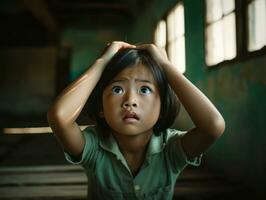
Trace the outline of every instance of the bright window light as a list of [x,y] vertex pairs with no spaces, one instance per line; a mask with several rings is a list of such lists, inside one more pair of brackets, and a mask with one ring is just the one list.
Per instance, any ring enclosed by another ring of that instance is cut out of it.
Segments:
[[222,26],[222,22],[220,21],[218,21],[208,26],[206,31],[207,35],[207,43],[206,48],[207,46],[206,53],[206,59],[207,65],[213,65],[223,61],[223,52],[224,54],[223,48],[224,50],[223,43]]
[[223,11],[222,8],[221,4],[221,0],[206,0],[206,6],[207,10],[206,17],[207,22],[213,22],[222,18]]
[[161,20],[158,24],[155,31],[155,43],[158,47],[165,48],[166,44],[166,24],[164,20]]
[[236,57],[236,30],[235,17],[235,13],[233,13],[226,15],[223,19],[223,31],[224,55],[224,60],[230,60]]
[[206,62],[208,66],[217,64],[226,60],[230,60],[236,57],[236,34],[235,11],[235,5],[234,0],[206,0],[206,37]]
[[184,7],[181,1],[180,3],[171,10],[167,16],[165,20],[163,20],[159,21],[156,27],[155,32],[155,44],[160,47],[165,49],[171,62],[183,73],[185,72],[185,37],[184,16]]
[[251,2],[250,2],[248,6],[248,51],[253,51],[258,50],[260,49],[266,45],[266,0],[255,0]]
[[169,58],[172,63],[177,66],[179,70],[183,73],[185,72],[185,37],[184,16],[184,7],[182,3],[179,3],[169,14],[167,17],[167,28],[168,32],[167,37],[167,43],[168,43],[167,47]]

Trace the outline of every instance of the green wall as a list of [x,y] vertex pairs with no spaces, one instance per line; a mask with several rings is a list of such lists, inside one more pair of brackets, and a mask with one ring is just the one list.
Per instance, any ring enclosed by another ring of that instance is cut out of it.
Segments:
[[111,29],[110,28],[104,29],[93,30],[87,29],[78,29],[74,27],[70,28],[64,30],[62,34],[61,45],[70,47],[72,51],[71,66],[70,81],[76,78],[86,69],[101,55],[102,51],[109,42],[116,40],[127,40],[128,31],[128,27],[122,27]]
[[[210,161],[212,165],[231,174],[235,177],[240,177],[248,184],[254,187],[259,193],[262,192],[266,185],[266,174],[265,170],[266,164],[265,148],[266,144],[266,137],[264,127],[266,109],[266,77],[265,79],[266,69],[265,65],[266,61],[266,56],[259,57],[232,65],[223,66],[222,68],[210,73],[206,79],[204,79],[204,88],[207,95],[211,97],[220,108],[225,118],[227,125],[225,134],[217,143],[215,147],[209,153],[211,159]],[[216,164],[218,161],[219,165]]]

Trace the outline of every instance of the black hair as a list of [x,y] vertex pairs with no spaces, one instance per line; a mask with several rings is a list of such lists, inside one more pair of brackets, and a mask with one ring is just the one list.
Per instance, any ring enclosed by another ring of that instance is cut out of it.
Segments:
[[94,119],[98,128],[105,130],[110,130],[109,126],[106,122],[104,118],[99,115],[102,110],[102,95],[105,88],[116,75],[124,69],[128,67],[134,66],[139,63],[141,63],[149,68],[153,75],[158,88],[161,102],[161,107],[160,116],[153,129],[153,130],[156,135],[170,127],[173,123],[178,113],[180,108],[180,104],[175,94],[169,84],[165,74],[163,70],[159,64],[155,61],[147,50],[132,48],[127,48],[123,49],[120,49],[107,64],[103,72],[101,77],[93,91],[88,100],[88,112],[90,119]]

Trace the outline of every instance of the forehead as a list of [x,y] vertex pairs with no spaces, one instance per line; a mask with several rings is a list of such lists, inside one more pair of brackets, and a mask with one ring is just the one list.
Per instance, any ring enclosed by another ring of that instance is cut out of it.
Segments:
[[122,79],[137,79],[150,81],[150,82],[155,84],[156,83],[154,77],[154,76],[150,69],[145,65],[141,63],[137,63],[136,65],[128,67],[124,69],[119,73],[115,76],[113,80]]

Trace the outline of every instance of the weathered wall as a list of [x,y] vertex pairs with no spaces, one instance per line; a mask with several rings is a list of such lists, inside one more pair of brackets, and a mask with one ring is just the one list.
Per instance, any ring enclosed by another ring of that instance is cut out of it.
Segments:
[[118,29],[109,29],[111,28],[106,29],[94,30],[90,30],[70,28],[64,30],[62,36],[61,42],[63,46],[69,46],[72,50],[71,67],[70,80],[74,80],[76,78],[86,69],[100,56],[107,43],[117,40],[126,40],[128,35],[127,31],[128,27],[122,27]]
[[[241,177],[247,184],[251,185],[261,192],[266,188],[266,183],[265,179],[266,175],[265,169],[266,165],[265,149],[266,141],[266,137],[264,128],[264,124],[266,120],[266,76],[266,56],[255,58],[232,65],[224,66],[220,69],[210,74],[204,81],[205,92],[210,96],[219,104],[227,123],[227,128],[224,136],[218,141],[216,145],[209,154],[211,164],[219,169],[221,169],[235,177]],[[218,161],[219,165],[216,164]]]

